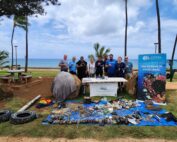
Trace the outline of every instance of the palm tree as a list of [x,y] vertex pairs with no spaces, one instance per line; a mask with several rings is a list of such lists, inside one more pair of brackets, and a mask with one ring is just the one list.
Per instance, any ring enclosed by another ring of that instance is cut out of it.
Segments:
[[0,51],[0,67],[1,67],[5,64],[9,62],[10,61],[5,60],[9,57],[9,53],[5,51]]
[[124,56],[127,56],[127,35],[128,21],[128,11],[127,7],[128,3],[127,0],[125,0],[125,20],[126,18],[125,27],[125,41],[124,45],[125,43],[124,47],[125,45],[124,49],[125,51],[124,52]]
[[175,41],[172,54],[171,60],[169,60],[170,70],[170,82],[172,82],[175,72],[175,70],[173,68],[174,61],[174,57],[176,49],[177,43],[177,34],[176,36]]
[[11,69],[13,69],[13,63],[14,57],[13,59],[14,55],[13,57],[14,52],[13,47],[13,41],[15,28],[16,26],[15,17],[14,15],[13,27],[11,39],[11,53],[12,51],[11,56],[12,54],[11,61],[12,59],[11,64]]
[[158,47],[158,53],[161,53],[161,27],[160,16],[159,5],[158,0],[156,0],[156,8],[157,16],[158,30],[158,43],[159,47],[158,45],[159,49]]
[[92,59],[91,58],[95,59],[93,54],[89,54],[91,55],[88,55],[88,59]]
[[26,25],[26,21],[24,16],[16,16],[15,14],[13,21],[13,27],[11,39],[11,43],[12,57],[11,65],[11,69],[13,69],[13,59],[14,61],[13,54],[14,54],[13,47],[14,47],[13,44],[14,34],[16,26],[17,27],[21,28],[25,30],[26,30],[26,26],[24,25]]
[[26,50],[25,63],[25,72],[27,72],[28,68],[28,24],[29,26],[28,21],[28,16],[25,17],[26,21],[25,19],[26,23],[25,27],[26,31]]
[[111,48],[105,49],[105,47],[103,46],[101,47],[99,43],[95,43],[97,44],[94,44],[94,48],[96,53],[96,57],[101,57],[102,58],[107,55],[108,55],[108,52],[109,54],[111,50],[109,49]]

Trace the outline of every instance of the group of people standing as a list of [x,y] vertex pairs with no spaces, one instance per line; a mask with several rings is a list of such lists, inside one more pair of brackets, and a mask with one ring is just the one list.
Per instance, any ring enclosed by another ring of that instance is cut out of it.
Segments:
[[127,56],[126,55],[125,60],[123,63],[122,58],[120,55],[116,61],[113,57],[113,54],[110,54],[108,59],[108,56],[105,56],[103,60],[102,57],[97,57],[97,58],[96,62],[93,57],[90,57],[90,59],[88,63],[85,61],[83,56],[81,56],[79,61],[76,61],[76,57],[74,57],[73,56],[72,61],[68,62],[67,57],[65,54],[63,60],[60,61],[59,65],[62,71],[71,72],[69,73],[74,74],[78,76],[80,80],[85,77],[101,77],[104,75],[110,77],[124,77],[128,78],[132,76],[133,72],[133,64],[130,62],[129,61]]

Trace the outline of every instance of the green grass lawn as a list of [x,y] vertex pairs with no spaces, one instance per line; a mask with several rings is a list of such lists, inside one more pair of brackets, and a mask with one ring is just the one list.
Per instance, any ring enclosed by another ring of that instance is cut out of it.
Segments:
[[175,73],[173,81],[176,82],[177,82],[177,73]]
[[[38,137],[43,137],[58,138],[62,137],[71,139],[76,138],[93,138],[101,140],[106,140],[112,138],[128,137],[139,138],[156,138],[172,140],[177,140],[177,127],[152,127],[146,126],[148,127],[124,126],[106,126],[102,127],[94,125],[42,125],[41,122],[50,112],[50,108],[47,108],[37,111],[40,116],[39,118],[32,122],[27,124],[19,125],[15,125],[8,123],[10,122],[1,123],[0,126],[0,136],[17,136]],[[167,91],[167,95],[168,105],[164,107],[164,108],[173,113],[177,116],[177,91]],[[26,101],[27,103],[27,100],[23,100],[19,98],[12,98],[14,99],[6,100],[5,103],[5,108],[9,108],[14,111],[18,110],[21,106],[23,106]],[[37,110],[35,109],[37,108],[33,107],[29,110]]]
[[[73,139],[74,138],[93,138],[101,140],[105,140],[115,138],[122,138],[126,137],[141,138],[141,139],[146,138],[152,138],[172,140],[177,140],[177,127],[154,127],[146,126],[148,127],[124,126],[106,126],[102,127],[94,125],[42,125],[41,122],[50,112],[52,108],[45,108],[41,110],[37,110],[34,106],[29,110],[35,110],[39,115],[40,113],[39,118],[34,121],[33,122],[21,125],[15,125],[8,123],[10,122],[1,123],[0,126],[0,136],[18,136],[37,137],[41,137],[58,138],[62,137],[63,138]],[[177,116],[177,90],[175,91],[167,91],[167,97],[168,105],[163,107],[167,110],[171,112],[176,116]],[[8,108],[14,111],[16,111],[27,102],[30,100],[25,100],[20,98],[14,97],[14,98],[3,101],[5,105],[4,108]],[[47,77],[53,77],[56,75],[58,71],[33,71],[32,73],[33,77],[40,77],[38,76]],[[0,71],[0,75],[5,74],[5,72],[4,71]],[[125,98],[132,99],[129,96]]]
[[[26,74],[30,74],[34,77],[32,78],[41,77],[55,77],[58,73],[60,71],[56,70],[35,70],[29,69],[28,73]],[[7,75],[10,73],[6,73],[8,72],[4,70],[0,70],[0,76],[3,75]]]
[[[29,69],[28,72],[28,74],[32,74],[33,78],[40,77],[55,77],[57,75],[59,71],[57,69],[55,70],[51,69],[50,71],[50,69],[42,70],[38,69],[40,70],[34,69]],[[2,75],[6,75],[10,73],[6,73],[8,72],[4,70],[0,70],[0,77]],[[174,78],[174,82],[176,82],[177,80],[177,73],[175,73]]]
[[58,73],[59,71],[52,70],[50,71],[42,71],[44,70],[40,71],[38,71],[34,70],[36,71],[29,70],[30,73],[31,71],[31,73],[34,78],[39,77],[55,77]]

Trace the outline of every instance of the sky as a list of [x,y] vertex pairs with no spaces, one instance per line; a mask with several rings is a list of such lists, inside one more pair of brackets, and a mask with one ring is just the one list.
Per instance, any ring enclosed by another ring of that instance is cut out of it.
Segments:
[[[43,16],[33,17],[29,17],[30,26],[29,27],[29,58],[55,59],[62,58],[63,54],[67,54],[69,59],[76,55],[78,58],[82,55],[86,57],[90,54],[95,54],[93,47],[94,43],[99,42],[101,46],[105,46],[106,48],[110,48],[115,57],[124,55],[125,12],[124,9],[125,7],[124,0],[60,0],[62,6],[51,6],[45,7],[47,14]],[[157,22],[155,0],[128,0],[128,17],[129,21],[128,26],[128,56],[132,59],[137,59],[139,54],[147,54],[155,52],[155,48],[154,43],[157,42]],[[160,13],[161,17],[162,39],[162,52],[167,53],[167,57],[170,58],[171,56],[174,43],[177,32],[177,0],[159,0]],[[11,47],[10,43],[13,24],[13,20],[1,16],[2,21],[0,21],[0,50],[7,50],[11,55]],[[18,58],[25,58],[25,32],[19,28],[15,28],[14,44],[18,46]],[[175,58],[177,58],[176,54]]]

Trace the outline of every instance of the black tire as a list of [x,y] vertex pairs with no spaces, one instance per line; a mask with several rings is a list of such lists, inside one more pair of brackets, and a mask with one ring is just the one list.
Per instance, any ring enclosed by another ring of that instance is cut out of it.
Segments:
[[22,111],[24,112],[19,112],[12,114],[10,119],[10,123],[15,124],[22,124],[30,122],[37,118],[37,116],[35,112],[29,111]]
[[7,110],[0,110],[0,123],[3,122],[9,121],[11,115],[11,111]]

